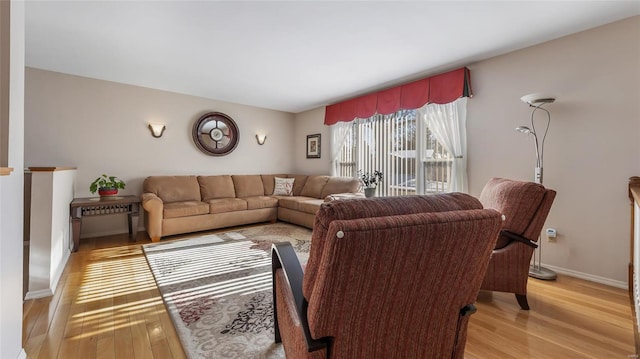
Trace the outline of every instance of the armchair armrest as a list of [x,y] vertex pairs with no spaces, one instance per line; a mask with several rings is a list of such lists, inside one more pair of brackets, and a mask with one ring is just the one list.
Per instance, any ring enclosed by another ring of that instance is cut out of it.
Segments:
[[522,236],[507,230],[502,230],[500,234],[503,235],[508,238],[525,244],[531,247],[536,248],[539,246],[534,242]]
[[278,316],[276,302],[276,281],[275,276],[276,270],[281,269],[288,281],[291,289],[295,304],[295,308],[298,315],[303,332],[308,352],[319,350],[327,347],[327,341],[324,339],[313,339],[311,336],[307,319],[307,302],[302,293],[303,270],[292,246],[289,242],[277,243],[272,245],[272,267],[273,289],[274,311],[275,335],[275,342],[281,341],[278,323]]

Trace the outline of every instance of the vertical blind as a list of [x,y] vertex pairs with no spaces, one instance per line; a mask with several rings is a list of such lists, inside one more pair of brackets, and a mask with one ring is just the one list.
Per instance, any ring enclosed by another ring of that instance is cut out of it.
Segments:
[[417,110],[402,110],[388,115],[375,115],[369,118],[357,119],[349,124],[349,130],[336,162],[336,175],[354,177],[361,171],[365,173],[372,173],[377,170],[383,172],[383,183],[377,187],[377,196],[390,196],[432,193],[449,191],[449,181],[451,169],[451,157],[444,147],[436,140],[424,121],[416,118]]

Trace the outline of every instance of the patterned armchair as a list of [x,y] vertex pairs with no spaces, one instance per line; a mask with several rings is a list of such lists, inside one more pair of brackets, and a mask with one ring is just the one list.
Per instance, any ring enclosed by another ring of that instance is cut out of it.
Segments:
[[304,273],[290,245],[278,243],[273,246],[275,341],[282,341],[287,358],[463,358],[469,316],[475,312],[474,303],[502,223],[501,213],[483,208],[478,200],[466,194],[453,193],[439,195],[341,200],[323,204],[316,217],[309,260]]
[[494,209],[504,214],[506,218],[488,267],[481,289],[514,293],[521,308],[525,310],[529,309],[527,298],[527,283],[531,258],[537,245],[538,238],[556,195],[555,191],[536,183],[497,178],[492,178],[485,186],[480,196],[480,200],[485,208]]

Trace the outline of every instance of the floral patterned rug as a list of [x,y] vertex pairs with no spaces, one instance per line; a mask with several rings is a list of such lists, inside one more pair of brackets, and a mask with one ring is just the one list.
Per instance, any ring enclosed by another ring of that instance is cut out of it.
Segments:
[[227,232],[206,235],[196,238],[144,245],[143,250],[169,313],[172,318],[186,354],[190,358],[285,358],[281,344],[274,344],[271,265],[271,243],[286,241],[291,242],[302,263],[307,262],[312,230],[284,223],[276,223]]

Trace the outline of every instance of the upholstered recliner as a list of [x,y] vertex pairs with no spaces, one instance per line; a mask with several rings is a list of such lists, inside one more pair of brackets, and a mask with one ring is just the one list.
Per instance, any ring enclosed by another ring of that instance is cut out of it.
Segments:
[[556,195],[555,191],[533,182],[518,181],[500,178],[492,178],[485,186],[480,196],[480,200],[485,208],[495,209],[505,215],[503,227],[492,255],[481,289],[513,293],[522,309],[528,310],[527,289],[528,274],[532,255],[537,245],[538,238]]
[[463,358],[469,315],[475,312],[474,303],[502,223],[501,214],[494,210],[484,209],[476,198],[460,193],[438,195],[342,200],[323,204],[316,217],[312,237],[310,256],[304,273],[291,246],[282,242],[273,246],[275,326],[275,340],[282,341],[287,358]]

